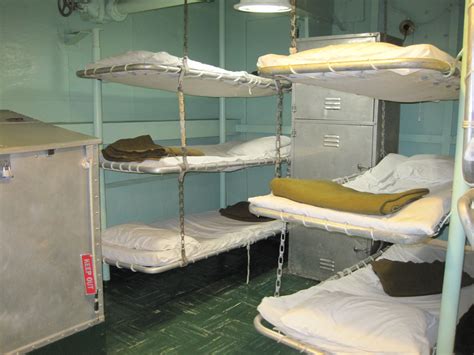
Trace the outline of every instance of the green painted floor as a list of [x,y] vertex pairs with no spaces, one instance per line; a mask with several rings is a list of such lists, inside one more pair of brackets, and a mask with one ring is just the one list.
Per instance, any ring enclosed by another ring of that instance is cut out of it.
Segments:
[[[256,308],[262,297],[273,294],[279,241],[274,238],[254,244],[251,251],[251,279],[249,284],[245,284],[247,261],[245,248],[236,250],[178,269],[156,275],[148,275],[112,268],[112,280],[105,285],[105,323],[35,351],[34,354],[233,354],[297,354],[297,352],[266,338],[255,331],[252,322],[256,314]],[[313,281],[285,274],[282,287],[282,294],[291,293],[315,284]]]

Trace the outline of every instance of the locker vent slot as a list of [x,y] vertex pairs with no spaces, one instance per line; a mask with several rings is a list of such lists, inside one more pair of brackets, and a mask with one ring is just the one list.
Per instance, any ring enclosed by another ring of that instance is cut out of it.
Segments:
[[324,109],[327,110],[340,110],[341,108],[341,98],[330,97],[326,97],[324,103]]
[[320,258],[319,261],[319,265],[320,269],[325,270],[327,270],[333,272],[335,271],[335,261],[331,259]]
[[334,147],[339,148],[340,144],[340,136],[338,135],[331,135],[327,134],[329,135],[324,135],[323,142],[323,146],[328,147]]

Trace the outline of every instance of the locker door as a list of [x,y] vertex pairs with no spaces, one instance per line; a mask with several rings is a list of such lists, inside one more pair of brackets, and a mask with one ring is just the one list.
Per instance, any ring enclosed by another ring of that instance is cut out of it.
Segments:
[[349,125],[327,124],[323,121],[305,120],[295,120],[295,132],[296,136],[293,140],[293,166],[293,177],[298,178],[314,178],[329,179],[348,175],[359,172],[359,167],[371,167],[373,161],[374,149],[374,126]]
[[374,121],[374,104],[375,100],[371,98],[348,93],[301,84],[294,84],[294,94],[295,118],[300,119],[317,119],[359,122],[369,123]]

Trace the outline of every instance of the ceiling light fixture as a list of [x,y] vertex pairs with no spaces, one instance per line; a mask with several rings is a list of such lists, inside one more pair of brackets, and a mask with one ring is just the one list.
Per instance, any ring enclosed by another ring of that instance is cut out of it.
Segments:
[[291,6],[289,0],[241,0],[239,3],[234,5],[234,8],[237,10],[246,12],[265,13],[274,13],[287,12],[291,10]]

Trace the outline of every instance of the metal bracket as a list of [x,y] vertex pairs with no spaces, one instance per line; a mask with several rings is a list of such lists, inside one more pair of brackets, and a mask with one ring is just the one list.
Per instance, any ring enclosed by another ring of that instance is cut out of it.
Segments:
[[13,178],[14,177],[13,173],[11,169],[10,155],[0,155],[0,181],[7,181]]

